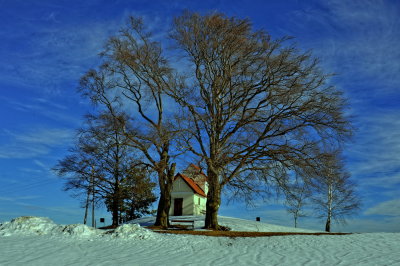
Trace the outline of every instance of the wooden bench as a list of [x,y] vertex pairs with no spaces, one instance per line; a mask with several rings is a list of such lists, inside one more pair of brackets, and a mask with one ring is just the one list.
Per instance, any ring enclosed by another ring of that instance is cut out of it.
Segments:
[[196,221],[192,220],[176,219],[170,220],[171,223],[175,223],[179,224],[186,223],[190,223],[193,230],[194,230],[194,222]]

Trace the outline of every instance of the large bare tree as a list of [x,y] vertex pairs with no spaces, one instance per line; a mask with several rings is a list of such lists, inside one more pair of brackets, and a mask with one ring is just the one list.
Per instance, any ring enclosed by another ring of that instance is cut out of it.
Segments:
[[93,102],[102,104],[113,113],[123,104],[125,109],[128,109],[132,119],[123,125],[125,129],[125,134],[129,139],[129,145],[141,152],[146,161],[147,166],[157,174],[160,194],[155,225],[167,227],[169,222],[168,217],[170,206],[170,196],[175,170],[175,165],[171,158],[171,149],[174,133],[168,122],[168,113],[165,109],[165,91],[176,89],[176,77],[163,56],[160,44],[152,40],[152,34],[146,30],[141,19],[130,17],[126,27],[122,29],[119,34],[111,38],[107,43],[105,51],[102,53],[103,63],[98,70],[90,70],[81,80],[81,91],[87,96],[91,98]]
[[170,86],[169,94],[182,106],[180,125],[184,132],[181,136],[181,144],[202,160],[207,168],[209,191],[207,196],[205,228],[220,229],[217,218],[218,211],[221,203],[221,191],[225,185],[236,182],[246,183],[246,176],[252,177],[251,172],[262,171],[266,176],[273,174],[276,181],[281,182],[276,172],[284,174],[285,170],[297,167],[311,167],[315,162],[315,155],[322,143],[326,145],[339,142],[349,135],[351,130],[348,122],[343,113],[345,102],[341,92],[326,83],[329,76],[321,71],[317,60],[308,53],[301,52],[285,38],[275,40],[264,30],[253,30],[250,21],[218,14],[204,15],[187,12],[175,19],[171,36],[176,42],[178,48],[187,57],[181,63],[186,79],[179,89]]

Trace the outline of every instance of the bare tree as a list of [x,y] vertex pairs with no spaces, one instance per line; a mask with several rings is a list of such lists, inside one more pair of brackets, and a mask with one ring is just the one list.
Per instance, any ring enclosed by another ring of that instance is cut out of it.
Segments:
[[263,171],[265,177],[272,175],[278,183],[284,181],[278,178],[288,169],[296,167],[308,167],[314,163],[318,148],[322,142],[341,142],[351,131],[348,122],[343,114],[345,102],[340,92],[327,84],[328,76],[319,69],[318,61],[308,53],[300,53],[293,44],[287,45],[287,38],[274,40],[263,30],[254,31],[249,21],[217,14],[203,15],[187,12],[175,20],[171,37],[176,41],[178,49],[186,55],[186,61],[181,64],[185,66],[186,81],[180,88],[167,87],[168,93],[175,98],[182,108],[179,126],[184,129],[180,144],[201,159],[207,170],[209,189],[207,197],[205,228],[220,229],[217,216],[221,201],[221,191],[226,184],[241,183],[244,187],[248,186],[247,179],[251,172]]
[[[118,114],[118,119],[106,112],[97,116],[89,115],[84,127],[80,128],[79,137],[77,143],[68,156],[58,162],[57,166],[54,169],[58,174],[66,179],[65,190],[74,192],[77,195],[86,194],[88,199],[91,194],[94,195],[92,201],[103,202],[112,214],[113,226],[119,225],[121,204],[124,200],[126,190],[134,190],[138,183],[131,182],[127,183],[127,180],[131,180],[133,174],[138,175],[141,171],[135,166],[138,162],[133,149],[127,145],[127,139],[122,130],[120,121],[125,120],[126,116],[123,114]],[[147,187],[150,191],[151,194],[151,187]],[[145,195],[145,191],[140,195]],[[147,195],[152,199],[152,195]],[[150,201],[146,207],[152,203]]]
[[[76,146],[69,150],[70,154],[65,157],[61,160],[58,163],[53,169],[56,173],[58,175],[66,179],[66,183],[63,190],[72,192],[72,197],[77,198],[81,198],[85,211],[83,223],[87,225],[88,212],[89,206],[92,205],[92,208],[101,201],[100,196],[96,191],[95,183],[98,177],[94,167],[94,158],[89,154],[93,151],[92,148],[83,144],[80,138]],[[91,226],[94,226],[93,221]],[[92,217],[94,212],[92,211]]]
[[308,184],[303,182],[300,178],[296,178],[295,182],[289,185],[285,191],[286,201],[285,199],[285,204],[287,212],[293,215],[294,223],[296,229],[298,224],[298,220],[300,217],[304,217],[307,215],[304,211],[304,207],[307,203],[310,198],[311,194],[311,190]]
[[155,225],[165,227],[169,224],[170,195],[175,171],[175,165],[171,158],[171,148],[174,132],[168,122],[168,113],[164,108],[165,96],[164,90],[173,90],[176,86],[176,78],[166,59],[162,55],[161,45],[153,41],[151,33],[145,29],[141,19],[131,17],[126,28],[123,28],[117,36],[110,38],[102,55],[104,60],[99,70],[91,70],[81,79],[81,90],[83,94],[91,98],[93,102],[102,104],[114,114],[119,102],[124,102],[124,108],[129,108],[132,119],[129,124],[124,122],[125,134],[129,139],[129,145],[141,152],[146,161],[146,165],[157,174],[160,194]]
[[326,154],[322,157],[322,167],[319,171],[318,176],[313,180],[314,194],[312,198],[312,202],[316,211],[320,218],[324,218],[326,222],[325,225],[325,232],[331,232],[331,224],[332,220],[341,223],[346,223],[345,217],[354,214],[360,207],[360,201],[355,192],[355,184],[350,179],[350,175],[344,168],[339,152],[334,152]]
[[[175,40],[178,47],[187,60],[180,62],[183,67],[175,72],[162,54],[161,44],[154,41],[150,33],[145,30],[141,20],[131,18],[128,27],[122,30],[118,36],[111,38],[103,55],[104,63],[97,71],[90,71],[82,80],[82,91],[95,102],[102,103],[112,111],[116,101],[110,99],[110,91],[114,91],[114,96],[120,93],[136,108],[133,125],[124,125],[126,134],[130,139],[130,145],[141,151],[152,169],[157,173],[161,193],[157,215],[156,225],[167,226],[170,203],[170,194],[175,167],[171,160],[172,143],[179,130],[179,145],[198,156],[207,169],[209,188],[205,224],[207,228],[219,229],[217,215],[221,200],[221,190],[227,185],[250,191],[261,181],[271,180],[282,185],[286,182],[286,172],[295,168],[315,167],[319,146],[339,143],[351,133],[349,124],[343,113],[345,102],[340,92],[327,83],[328,76],[319,69],[318,62],[310,53],[300,53],[293,44],[286,45],[287,38],[273,40],[264,30],[254,31],[249,21],[216,14],[203,16],[192,13],[186,13],[176,19],[170,36]],[[167,123],[176,106],[165,112],[165,94],[171,95],[181,107],[174,125]]]

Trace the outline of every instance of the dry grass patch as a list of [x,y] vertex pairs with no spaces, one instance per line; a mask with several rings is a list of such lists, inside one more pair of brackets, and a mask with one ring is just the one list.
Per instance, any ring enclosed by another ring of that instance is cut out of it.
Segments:
[[322,233],[324,232],[316,233],[291,232],[255,232],[233,231],[199,231],[177,230],[155,230],[154,232],[166,234],[180,234],[195,235],[199,235],[219,237],[261,237],[281,236],[290,235],[347,235],[352,233]]

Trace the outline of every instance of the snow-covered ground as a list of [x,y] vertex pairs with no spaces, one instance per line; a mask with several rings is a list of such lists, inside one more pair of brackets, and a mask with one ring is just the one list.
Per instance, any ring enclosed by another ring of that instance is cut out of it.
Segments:
[[[245,220],[236,218],[220,216],[218,217],[219,224],[230,227],[232,230],[237,231],[265,232],[317,232],[313,231],[304,229],[287,227],[283,226],[269,224],[255,221]],[[203,226],[204,228],[204,216],[171,216],[170,220],[176,219],[183,220],[195,220],[195,229],[200,231]],[[134,223],[139,224],[142,226],[146,226],[153,225],[155,221],[155,217],[145,217],[136,219],[128,223]]]
[[[158,265],[400,265],[400,233],[371,233],[336,236],[317,236],[301,235],[249,238],[234,238],[160,234],[152,232],[136,224],[125,224],[112,233],[94,229],[83,225],[57,225],[47,218],[33,217],[21,217],[0,225],[0,265]],[[296,231],[290,228],[225,217],[220,217],[220,223],[229,226],[234,230],[249,231]],[[150,218],[145,218],[135,221],[143,224],[152,222]],[[196,228],[200,225],[201,221],[197,221]]]

